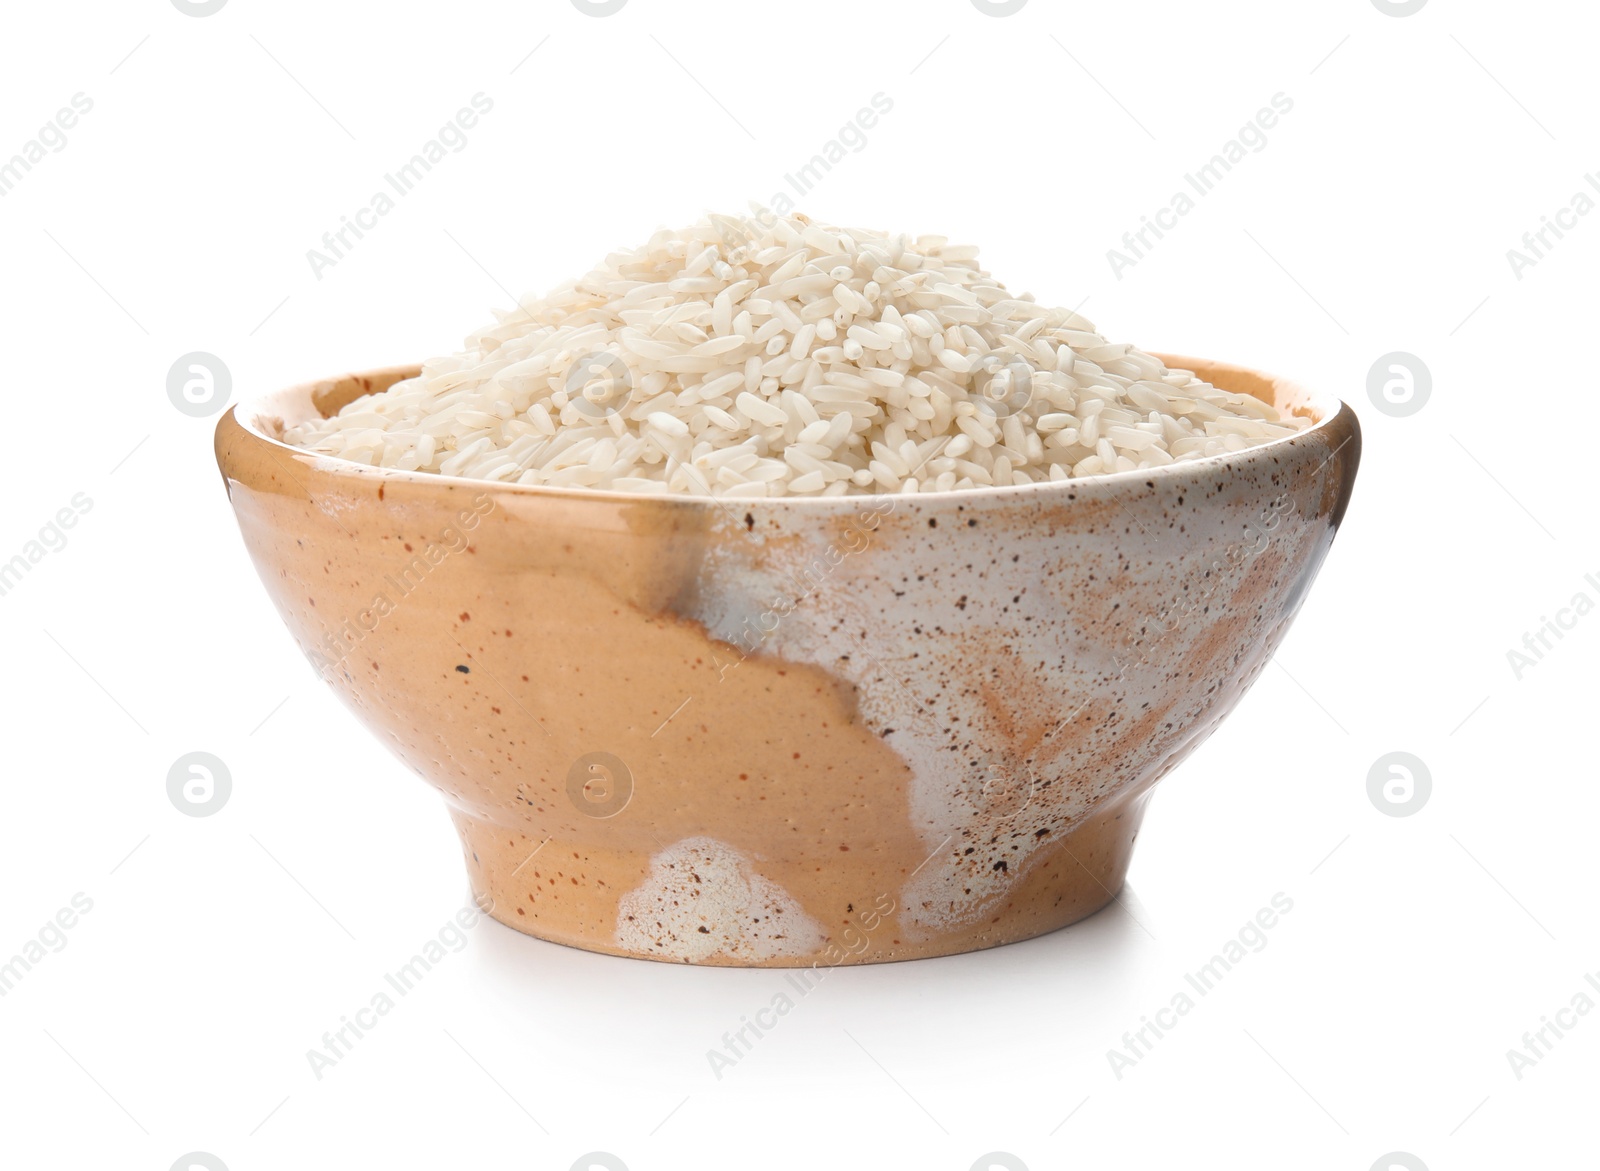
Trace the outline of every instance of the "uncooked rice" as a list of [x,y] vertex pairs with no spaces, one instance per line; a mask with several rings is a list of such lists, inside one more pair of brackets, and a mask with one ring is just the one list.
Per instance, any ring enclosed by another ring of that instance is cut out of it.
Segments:
[[1292,435],[1309,424],[1249,395],[1222,391],[1127,344],[1108,343],[1083,316],[1010,293],[977,265],[977,250],[939,238],[843,229],[756,209],[752,217],[711,216],[681,231],[660,230],[640,249],[612,254],[590,274],[539,299],[531,296],[468,339],[462,353],[426,362],[420,375],[351,402],[334,416],[289,427],[284,438],[297,446],[359,463],[480,480],[632,492],[762,497],[946,491],[1126,472],[1230,453]]

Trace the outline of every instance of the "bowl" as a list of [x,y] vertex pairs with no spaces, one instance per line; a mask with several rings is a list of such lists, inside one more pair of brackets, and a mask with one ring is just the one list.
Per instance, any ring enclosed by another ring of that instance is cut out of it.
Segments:
[[[1036,936],[1090,915],[1117,897],[1153,785],[1204,742],[1257,678],[1294,618],[1343,518],[1359,460],[1359,427],[1350,407],[1264,373],[1205,359],[1161,356],[1165,363],[1316,421],[1296,436],[1221,457],[1071,481],[935,494],[736,501],[510,485],[375,468],[299,450],[280,441],[283,428],[417,373],[403,366],[294,386],[227,411],[216,430],[216,453],[246,546],[285,624],[314,668],[384,745],[446,797],[475,895],[500,922],[547,940],[615,955],[700,964],[819,968],[966,952]],[[372,844],[403,859],[406,842]]]

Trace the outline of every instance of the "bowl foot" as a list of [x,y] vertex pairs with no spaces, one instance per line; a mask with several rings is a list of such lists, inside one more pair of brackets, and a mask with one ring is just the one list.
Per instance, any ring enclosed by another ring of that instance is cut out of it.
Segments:
[[[592,841],[542,839],[453,810],[475,898],[493,918],[528,935],[589,951],[663,961],[723,966],[821,968],[958,954],[1037,937],[1076,922],[1111,904],[1122,887],[1150,789],[1097,810],[1058,838],[1040,843],[1004,892],[978,906],[936,908],[926,898],[927,882],[913,885],[915,863],[897,868],[890,878],[878,872],[855,879],[830,873],[811,891],[791,881],[789,891],[730,871],[726,858],[707,858],[707,837],[636,852],[598,849]],[[961,849],[951,846],[928,859],[927,868],[950,867],[944,890],[960,889]],[[682,898],[669,889],[653,890],[653,900],[642,903],[640,893],[667,870],[683,879]],[[650,924],[643,937],[625,925],[634,911]],[[735,900],[725,897],[730,873],[740,886]],[[751,929],[738,924],[746,920],[788,925]],[[694,912],[676,925],[670,918],[683,906]],[[841,899],[840,890],[861,891]]]

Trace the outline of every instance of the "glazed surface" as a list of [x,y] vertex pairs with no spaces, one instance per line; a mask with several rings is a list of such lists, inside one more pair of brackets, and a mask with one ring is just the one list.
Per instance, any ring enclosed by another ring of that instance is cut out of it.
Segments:
[[[1205,739],[1259,674],[1293,618],[1342,518],[1359,456],[1359,436],[1349,408],[1326,407],[1321,424],[1289,440],[1220,460],[1059,484],[943,495],[730,502],[579,494],[369,469],[303,453],[266,439],[293,410],[325,410],[407,372],[398,369],[287,391],[241,424],[230,411],[217,430],[218,455],[248,548],[292,635],[326,680],[393,752],[447,796],[475,890],[492,898],[494,917],[530,934],[594,950],[684,962],[782,966],[880,961],[972,950],[1048,932],[1102,907],[1120,887],[1149,788]],[[1306,409],[1301,392],[1239,368],[1172,358],[1215,383]]]

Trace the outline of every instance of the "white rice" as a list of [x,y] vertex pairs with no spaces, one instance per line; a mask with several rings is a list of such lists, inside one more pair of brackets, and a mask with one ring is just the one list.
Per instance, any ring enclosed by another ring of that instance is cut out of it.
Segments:
[[338,415],[288,428],[285,439],[303,448],[370,465],[483,480],[635,492],[754,497],[946,491],[1133,471],[1237,451],[1294,434],[1309,424],[1250,396],[1222,391],[1129,345],[1108,343],[1083,316],[1012,294],[976,265],[976,248],[950,246],[944,238],[837,228],[757,209],[752,217],[711,216],[681,231],[659,230],[642,248],[612,254],[591,274],[519,305],[467,339],[463,352],[426,362],[420,376],[351,402]]

